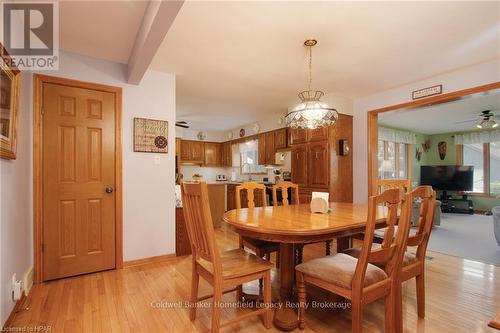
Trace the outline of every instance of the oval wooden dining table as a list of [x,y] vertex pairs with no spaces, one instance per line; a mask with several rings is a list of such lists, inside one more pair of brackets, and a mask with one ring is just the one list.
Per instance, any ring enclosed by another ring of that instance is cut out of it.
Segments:
[[[337,253],[349,247],[351,236],[364,231],[366,225],[368,205],[345,203],[330,203],[330,211],[325,214],[311,213],[309,204],[294,205],[273,207],[262,207],[238,209],[229,211],[224,214],[223,219],[234,231],[243,236],[280,243],[280,265],[279,269],[280,281],[280,293],[281,301],[291,305],[287,301],[293,301],[293,291],[295,279],[295,261],[294,244],[304,244],[337,238]],[[296,308],[283,306],[276,309],[274,323],[277,327],[287,331],[293,330],[298,327],[297,314]],[[377,228],[385,227],[385,208],[381,206],[377,211]]]

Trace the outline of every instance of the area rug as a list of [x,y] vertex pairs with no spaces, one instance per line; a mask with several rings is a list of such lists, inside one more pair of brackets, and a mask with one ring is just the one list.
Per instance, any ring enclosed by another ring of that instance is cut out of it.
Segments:
[[493,216],[442,213],[441,218],[441,225],[433,227],[428,247],[428,250],[464,258],[467,259],[500,266],[500,247],[496,242],[493,229]]

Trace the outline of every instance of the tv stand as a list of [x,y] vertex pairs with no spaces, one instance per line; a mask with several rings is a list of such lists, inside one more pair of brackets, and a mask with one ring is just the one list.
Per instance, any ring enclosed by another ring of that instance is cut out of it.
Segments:
[[[465,193],[461,198],[454,198],[450,195],[447,195],[446,191],[443,191],[440,197],[441,205],[441,211],[445,213],[457,213],[470,214],[470,215],[474,214],[474,208],[473,201],[469,199]],[[461,207],[457,207],[456,203],[462,203]]]

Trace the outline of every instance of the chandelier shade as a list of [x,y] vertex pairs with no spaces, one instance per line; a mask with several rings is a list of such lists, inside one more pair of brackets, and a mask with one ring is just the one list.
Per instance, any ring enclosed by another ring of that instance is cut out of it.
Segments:
[[325,94],[321,91],[309,90],[302,92],[298,95],[302,102],[297,105],[286,115],[285,120],[287,127],[294,129],[313,129],[333,125],[338,121],[338,113],[336,109],[330,107],[319,99]]
[[309,81],[308,90],[300,92],[298,95],[301,101],[301,102],[294,107],[285,117],[286,126],[293,129],[314,129],[334,125],[338,119],[338,111],[319,99],[325,95],[321,90],[311,90],[312,76],[312,47],[317,44],[317,41],[313,39],[309,39],[304,42],[305,46],[309,48]]

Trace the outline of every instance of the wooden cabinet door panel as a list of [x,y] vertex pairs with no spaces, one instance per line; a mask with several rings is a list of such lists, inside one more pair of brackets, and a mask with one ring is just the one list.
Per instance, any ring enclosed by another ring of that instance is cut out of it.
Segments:
[[[48,280],[114,268],[115,264],[115,105],[114,94],[93,90],[46,83],[43,86],[43,102],[44,106],[43,127],[43,280]],[[105,192],[107,187],[113,189],[110,193]]]
[[293,145],[297,144],[306,143],[307,141],[307,130],[303,129],[291,129],[290,132],[290,144]]
[[180,140],[180,157],[181,161],[190,161],[191,159],[191,148],[190,141],[184,140]]
[[267,163],[266,140],[267,138],[265,133],[263,133],[258,135],[258,164],[260,165],[264,165]]
[[292,178],[292,182],[299,185],[301,187],[306,187],[308,183],[307,179],[308,173],[307,145],[300,145],[294,147],[291,152],[291,160]]
[[329,165],[328,142],[318,142],[316,143],[311,143],[309,146],[309,161],[308,166],[309,170],[308,177],[308,186],[314,188],[328,188],[329,184]]
[[207,166],[219,166],[220,157],[219,148],[219,144],[206,142],[205,144],[204,142],[204,164]]
[[266,156],[266,160],[265,164],[274,164],[275,162],[275,153],[274,136],[274,132],[269,132],[265,134],[266,139],[265,140],[266,144],[265,146]]
[[328,137],[329,127],[324,127],[320,128],[308,130],[308,134],[307,134],[309,142],[318,141],[328,140]]
[[282,128],[275,131],[274,132],[274,143],[275,149],[283,149],[287,147],[287,130],[286,128]]
[[191,153],[191,161],[199,162],[203,162],[204,160],[204,142],[191,141],[190,145]]

